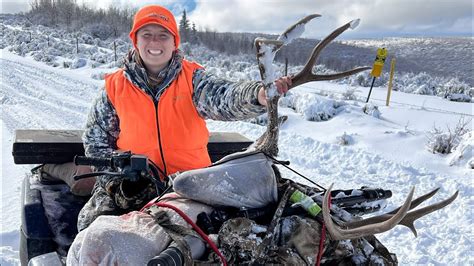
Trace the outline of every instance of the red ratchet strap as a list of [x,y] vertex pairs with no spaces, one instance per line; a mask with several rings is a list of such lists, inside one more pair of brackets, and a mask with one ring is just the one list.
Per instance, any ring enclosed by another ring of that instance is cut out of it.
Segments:
[[166,203],[160,202],[155,203],[151,202],[146,205],[146,206],[142,208],[142,210],[152,205],[153,204],[159,207],[169,208],[173,210],[181,216],[187,223],[191,225],[196,232],[206,241],[214,252],[218,255],[222,262],[224,266],[227,266],[227,262],[225,258],[220,252],[217,247],[201,229],[182,211],[178,208],[172,205]]
[[148,209],[151,205],[155,204],[155,203],[158,198],[157,196],[156,198],[155,198],[151,200],[144,206],[140,209],[140,212],[144,212],[144,210]]
[[[319,249],[317,255],[317,260],[315,265],[318,266],[320,266],[321,259],[323,254],[324,243],[326,236],[326,230],[324,221],[322,222],[321,235],[319,245]],[[331,205],[331,195],[329,195],[328,205],[329,209]],[[328,193],[327,191],[326,193]]]

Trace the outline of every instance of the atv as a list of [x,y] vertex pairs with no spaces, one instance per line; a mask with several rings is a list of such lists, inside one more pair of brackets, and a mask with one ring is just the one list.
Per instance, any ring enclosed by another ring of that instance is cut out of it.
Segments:
[[[53,182],[41,180],[34,168],[31,173],[23,179],[21,194],[21,210],[20,260],[22,265],[27,265],[32,258],[52,252],[57,253],[61,257],[65,256],[69,247],[77,233],[77,217],[81,208],[88,200],[87,196],[77,196],[72,194],[68,186],[63,182]],[[61,164],[73,161],[74,157],[84,155],[84,150],[81,138],[82,130],[16,130],[13,148],[14,164]],[[209,139],[208,150],[212,163],[229,154],[240,151],[248,147],[253,142],[238,133],[220,132],[212,132]],[[67,213],[60,210],[68,210]]]

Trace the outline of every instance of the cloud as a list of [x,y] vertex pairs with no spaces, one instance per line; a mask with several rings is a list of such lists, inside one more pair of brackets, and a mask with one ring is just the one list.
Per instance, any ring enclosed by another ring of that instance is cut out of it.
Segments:
[[0,5],[0,13],[13,13],[24,12],[29,9],[29,5],[27,2],[17,1],[10,1],[2,0],[2,1]]
[[126,0],[103,0],[99,1],[95,0],[79,0],[79,2],[83,2],[92,7],[97,8],[106,8],[112,5],[116,7],[123,8],[127,7],[130,8],[139,8],[145,6],[145,5],[156,4],[164,6],[170,10],[176,16],[177,20],[184,9],[188,10],[192,10],[195,6],[195,2],[192,0],[160,0],[158,4],[156,0],[138,0],[134,1]]
[[356,18],[361,18],[361,24],[356,31],[344,33],[345,37],[369,36],[373,37],[411,35],[418,34],[424,36],[443,34],[448,35],[454,35],[459,34],[472,35],[473,17],[472,19],[473,4],[471,0],[363,0],[356,1],[350,0],[336,0],[332,1],[314,0],[296,0],[292,1],[274,0],[264,0],[260,1],[250,0],[198,0],[196,9],[189,14],[189,19],[199,27],[220,31],[273,33],[278,34],[302,17],[312,13],[317,13],[324,16],[309,24],[304,36],[319,38],[326,35],[334,29]]
[[[187,9],[190,20],[203,29],[207,28],[219,31],[245,32],[280,33],[290,25],[306,15],[313,13],[321,13],[322,17],[308,24],[304,37],[319,38],[323,37],[336,28],[355,18],[361,18],[360,26],[355,30],[344,33],[341,37],[347,38],[416,35],[423,36],[452,35],[463,35],[472,36],[474,21],[472,15],[474,11],[472,0],[327,0],[162,0],[158,1],[154,0],[78,0],[78,4],[85,3],[92,7],[99,8],[105,8],[112,4],[118,8],[131,7],[137,8],[149,4],[159,4],[165,6],[171,10],[179,21],[183,9]],[[28,10],[28,0],[19,0],[15,1],[3,0],[1,5],[0,12],[16,12]]]

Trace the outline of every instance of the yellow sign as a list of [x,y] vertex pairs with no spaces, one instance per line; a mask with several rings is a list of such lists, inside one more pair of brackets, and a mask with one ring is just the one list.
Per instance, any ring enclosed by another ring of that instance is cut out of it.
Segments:
[[375,59],[371,74],[371,76],[375,77],[379,77],[381,74],[384,64],[386,58],[388,53],[386,49],[384,48],[381,48],[377,49],[377,55]]

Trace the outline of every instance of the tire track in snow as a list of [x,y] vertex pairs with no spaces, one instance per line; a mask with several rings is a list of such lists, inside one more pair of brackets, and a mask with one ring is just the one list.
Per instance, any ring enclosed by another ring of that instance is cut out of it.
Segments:
[[76,129],[83,127],[89,107],[98,90],[96,84],[79,79],[74,79],[67,76],[63,75],[27,64],[4,59],[0,59],[2,66],[2,79],[3,87],[0,100],[3,107],[2,117],[7,128],[11,131],[21,128]]

